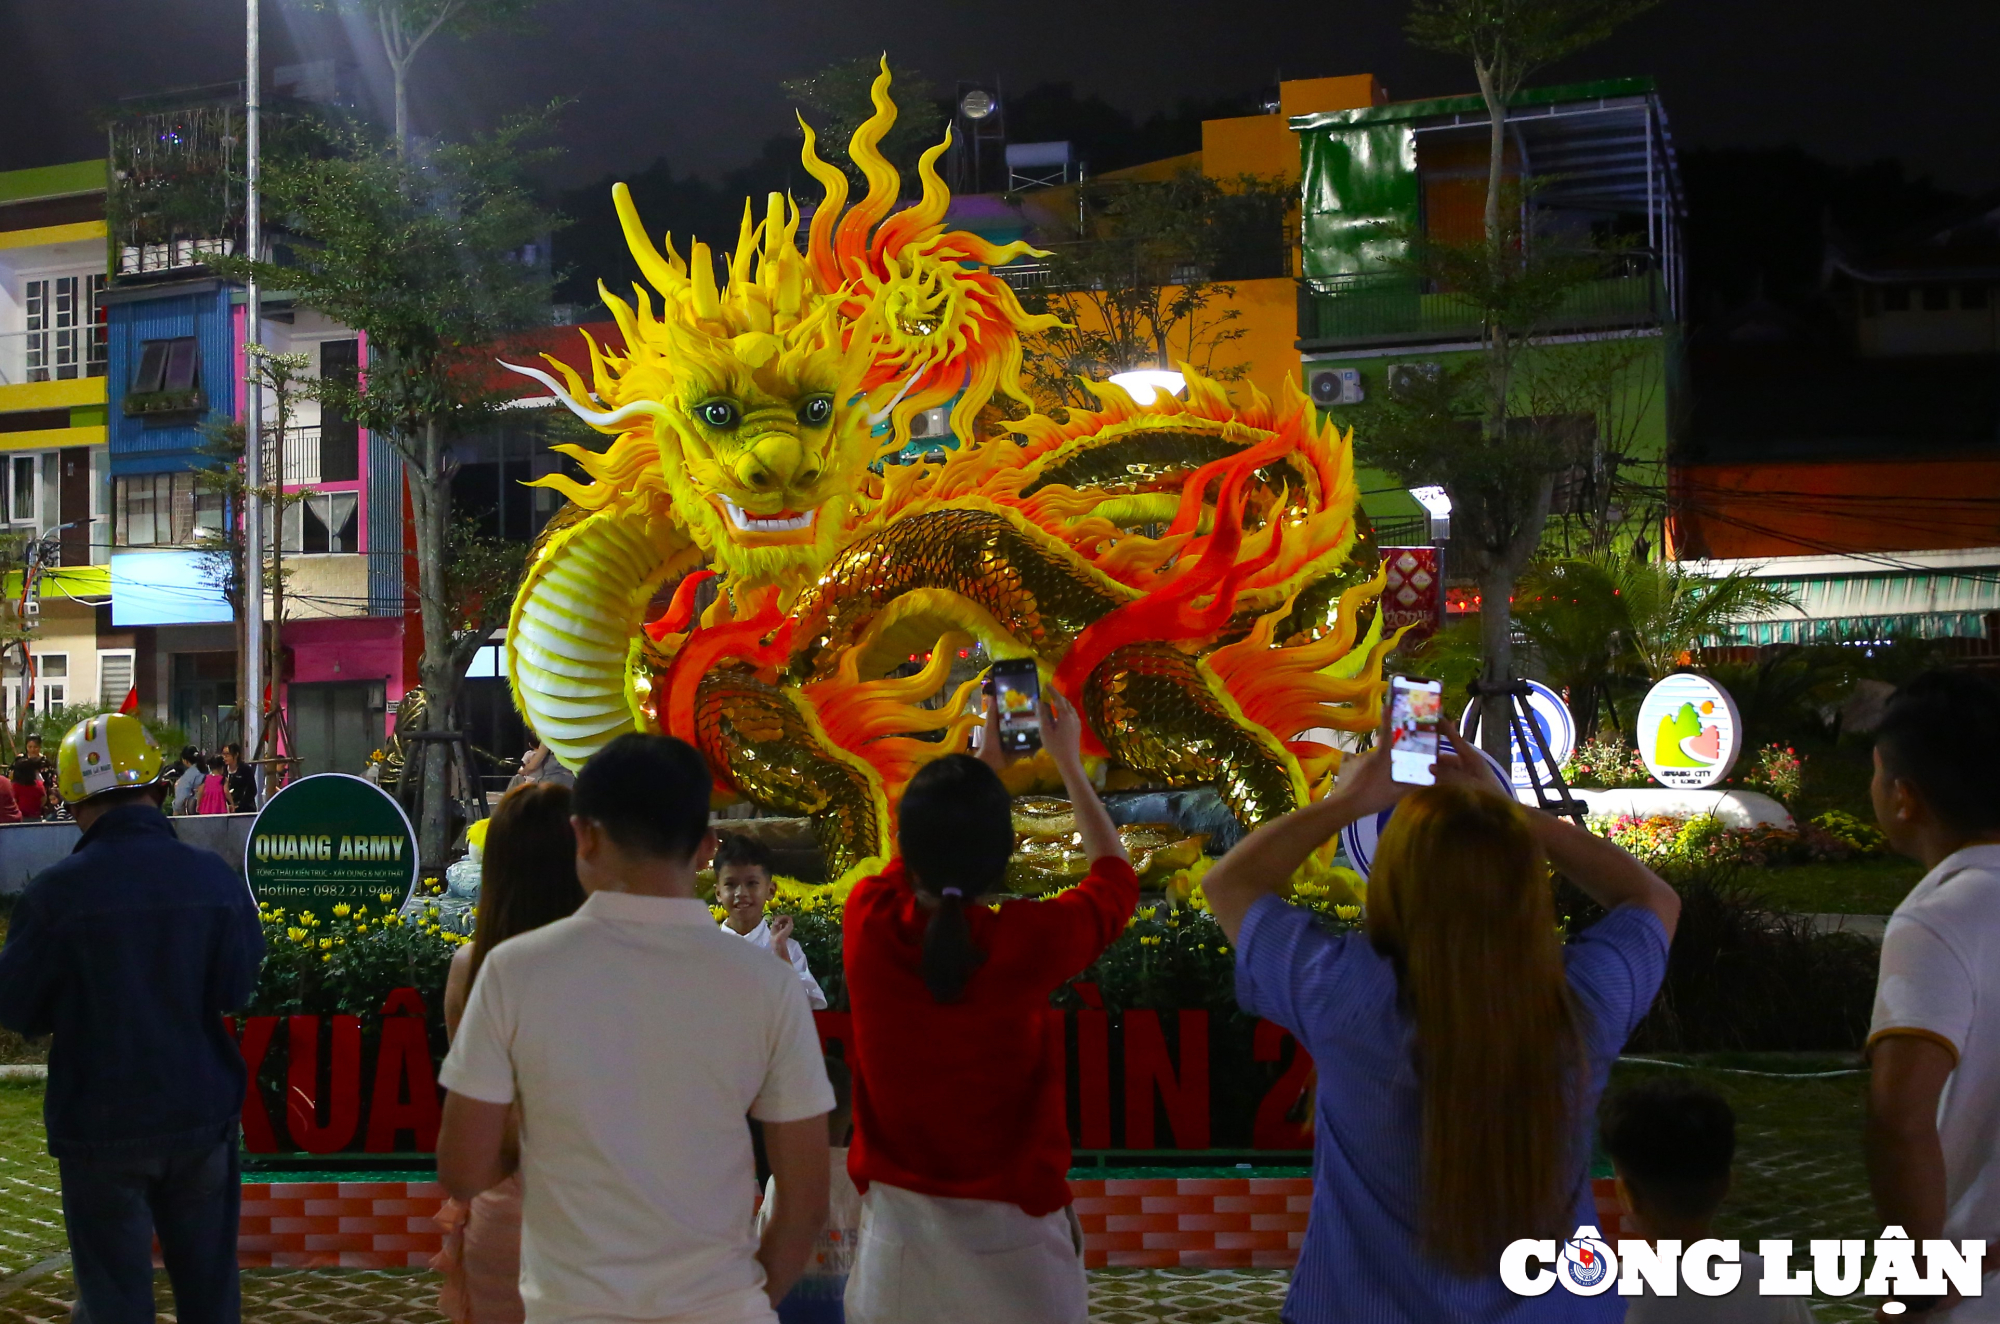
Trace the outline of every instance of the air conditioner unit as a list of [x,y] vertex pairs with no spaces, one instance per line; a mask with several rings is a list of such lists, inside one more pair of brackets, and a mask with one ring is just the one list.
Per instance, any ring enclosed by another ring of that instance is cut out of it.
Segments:
[[916,412],[912,417],[910,433],[913,440],[951,437],[950,422],[950,409],[944,405]]
[[1408,398],[1427,385],[1434,384],[1441,379],[1441,366],[1434,362],[1389,364],[1385,370],[1385,379],[1390,396],[1398,398]]
[[1324,407],[1360,403],[1364,398],[1360,371],[1349,368],[1315,370],[1309,374],[1309,389],[1315,404]]

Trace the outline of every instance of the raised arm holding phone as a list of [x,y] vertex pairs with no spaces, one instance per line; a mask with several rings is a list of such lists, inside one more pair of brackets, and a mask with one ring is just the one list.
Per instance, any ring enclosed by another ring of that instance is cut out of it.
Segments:
[[[1352,760],[1330,795],[1254,831],[1203,877],[1205,895],[1236,949],[1236,994],[1241,1007],[1288,1030],[1316,1065],[1313,1205],[1286,1318],[1515,1319],[1521,1306],[1498,1276],[1500,1251],[1516,1238],[1566,1238],[1595,1219],[1587,1169],[1592,1114],[1617,1055],[1658,992],[1679,904],[1671,888],[1623,851],[1551,816],[1522,807],[1442,713],[1435,715],[1441,746],[1428,770],[1408,767],[1429,716],[1405,704],[1400,741],[1387,713],[1375,750]],[[1285,899],[1292,872],[1342,827],[1395,806],[1377,847],[1363,928],[1345,931]],[[1549,866],[1554,864],[1610,912],[1565,945],[1556,926]],[[1618,1320],[1626,1303],[1614,1294],[1571,1300],[1568,1318]],[[1391,775],[1399,749],[1405,782]]]

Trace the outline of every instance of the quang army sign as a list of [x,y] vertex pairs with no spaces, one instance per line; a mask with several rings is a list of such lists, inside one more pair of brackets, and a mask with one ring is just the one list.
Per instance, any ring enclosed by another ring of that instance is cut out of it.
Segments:
[[380,893],[392,892],[398,905],[407,896],[418,874],[417,846],[410,823],[397,802],[378,787],[356,776],[330,773],[306,777],[284,788],[266,804],[252,824],[245,852],[245,873],[256,898],[295,913],[311,912],[328,919],[334,906],[343,903],[381,908]]

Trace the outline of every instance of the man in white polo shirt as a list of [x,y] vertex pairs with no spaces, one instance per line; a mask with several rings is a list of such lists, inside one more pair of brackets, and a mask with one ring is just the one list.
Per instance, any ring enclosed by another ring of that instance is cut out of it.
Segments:
[[[719,929],[695,895],[695,874],[717,844],[706,820],[712,783],[698,753],[679,740],[633,734],[612,741],[578,773],[573,800],[578,875],[590,896],[575,915],[501,944],[484,961],[440,1080],[449,1089],[438,1144],[439,1177],[453,1196],[468,1200],[506,1176],[508,1115],[518,1106],[523,1205],[521,1290],[528,1323],[771,1324],[777,1302],[798,1277],[827,1213],[829,1166],[825,1116],[834,1102],[803,990],[786,965]],[[746,1115],[762,1123],[776,1201],[760,1239],[752,1224],[756,1176]]]
[[1909,1313],[1949,1318],[1953,1324],[2000,1320],[2000,1285],[1990,1253],[2000,1249],[2000,790],[1991,757],[2000,744],[2000,690],[1967,671],[1929,673],[1906,684],[1891,700],[1877,734],[1872,798],[1878,819],[1894,850],[1923,862],[1929,872],[1894,911],[1885,933],[1869,1045],[1872,1071],[1866,1148],[1871,1184],[1881,1225],[1899,1225],[1912,1239],[1984,1239],[1990,1244],[1982,1295],[1975,1299],[1906,1297]]

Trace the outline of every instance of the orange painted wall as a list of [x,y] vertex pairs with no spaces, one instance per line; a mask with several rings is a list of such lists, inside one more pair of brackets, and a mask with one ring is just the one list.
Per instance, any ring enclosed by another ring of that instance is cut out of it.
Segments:
[[1684,466],[1675,471],[1669,541],[1676,556],[1734,558],[1840,552],[1937,550],[2000,546],[2000,459],[1943,459],[1867,462]]

